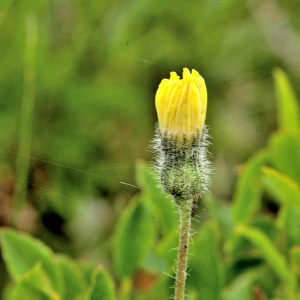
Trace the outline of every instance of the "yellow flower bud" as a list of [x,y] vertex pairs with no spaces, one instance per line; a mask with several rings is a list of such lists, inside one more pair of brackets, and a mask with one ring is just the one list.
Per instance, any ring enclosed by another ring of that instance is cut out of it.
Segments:
[[184,135],[187,139],[191,139],[194,136],[201,135],[205,121],[207,104],[207,94],[205,82],[198,72],[193,69],[191,73],[188,69],[184,67],[182,80],[175,72],[171,72],[170,79],[163,79],[158,88],[155,101],[159,123],[159,127],[161,134],[172,135],[180,139]]

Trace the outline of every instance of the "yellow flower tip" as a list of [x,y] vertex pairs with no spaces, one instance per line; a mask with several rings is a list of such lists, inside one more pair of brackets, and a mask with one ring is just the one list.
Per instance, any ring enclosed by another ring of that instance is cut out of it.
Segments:
[[191,75],[193,77],[197,78],[201,78],[200,74],[195,70],[193,68]]
[[168,85],[169,80],[167,79],[163,79],[159,85],[159,88],[163,88],[167,83]]
[[206,88],[204,80],[197,71],[193,70],[191,74],[187,68],[183,68],[183,79],[180,79],[176,72],[171,72],[170,79],[163,79],[157,91],[155,100],[159,123],[160,130],[162,134],[167,133],[179,137],[184,134],[187,138],[191,138],[192,136],[202,132],[206,115],[207,95]]
[[188,68],[184,68],[183,71],[183,76],[182,74],[183,80],[187,80],[191,79],[191,75],[189,69]]
[[177,74],[176,72],[170,72],[170,80],[176,80],[176,81],[180,80],[180,78]]

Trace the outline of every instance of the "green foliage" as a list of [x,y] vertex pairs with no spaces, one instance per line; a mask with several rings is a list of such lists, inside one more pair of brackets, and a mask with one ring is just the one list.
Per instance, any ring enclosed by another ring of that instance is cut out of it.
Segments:
[[294,272],[298,277],[299,279],[300,273],[300,247],[298,246],[294,246],[296,247],[291,248],[291,259],[292,269]]
[[272,193],[277,196],[277,200],[278,200],[284,204],[291,204],[295,206],[300,213],[300,190],[299,185],[289,178],[275,170],[268,167],[263,167],[262,171],[265,176],[265,181],[271,192]]
[[272,162],[273,166],[278,170],[292,179],[298,183],[300,180],[300,142],[299,138],[297,138],[289,134],[274,134],[270,140],[269,144]]
[[12,293],[12,299],[23,299],[25,294],[28,298],[31,297],[39,299],[40,296],[43,299],[47,299],[56,300],[61,299],[60,297],[53,288],[52,284],[47,275],[44,271],[40,262],[38,261],[36,265],[22,276],[19,280],[17,280],[16,284]]
[[63,277],[64,287],[63,299],[67,300],[71,300],[73,299],[78,295],[82,293],[87,289],[88,285],[79,267],[76,263],[66,256],[62,255],[58,255],[60,256],[56,256],[56,260],[59,267],[61,271]]
[[74,299],[95,300],[100,299],[111,300],[115,299],[114,285],[112,280],[106,271],[101,267],[96,267],[87,283],[85,279],[86,272],[83,271],[78,263],[67,257],[62,255],[56,255],[46,246],[36,239],[21,233],[5,229],[1,231],[1,244],[3,252],[3,256],[8,269],[14,282],[14,286],[8,293],[10,299],[15,300],[19,299],[54,300],[69,300]]
[[165,233],[177,227],[177,218],[176,214],[170,214],[176,209],[171,199],[163,193],[162,189],[158,187],[159,182],[155,178],[153,175],[155,171],[149,167],[149,165],[144,162],[140,161],[137,165],[137,181],[142,190],[145,195],[145,199],[153,211],[154,215],[157,216],[157,221],[161,224],[162,230]]
[[291,249],[292,246],[300,245],[300,230],[299,232],[300,224],[300,215],[298,210],[292,205],[287,205],[285,209],[283,207],[282,209],[281,216],[280,220],[285,231],[288,239],[288,249]]
[[0,28],[4,20],[13,1],[11,0],[3,0],[5,1],[1,1],[0,8]]
[[114,290],[113,284],[111,279],[108,274],[105,270],[100,268],[95,270],[93,275],[92,278],[92,285],[90,289],[90,294],[88,299],[86,300],[96,300],[101,298],[106,300],[113,300],[115,299]]
[[234,221],[237,223],[247,223],[251,219],[253,214],[259,209],[260,203],[261,192],[260,177],[260,168],[265,164],[267,156],[266,152],[261,152],[251,159],[244,167],[245,168],[239,178],[237,183],[233,206],[232,205],[233,213],[232,211]]
[[285,284],[289,287],[293,289],[296,283],[295,278],[288,268],[287,263],[284,257],[279,252],[272,243],[262,232],[258,230],[245,227],[237,227],[237,233],[245,237],[256,247],[260,250],[264,259],[266,259],[277,275],[283,282]]
[[133,273],[143,262],[154,243],[155,233],[154,220],[146,206],[142,202],[137,200],[132,202],[127,208],[117,226],[117,231],[114,238],[114,259],[117,272],[121,278],[126,277],[131,277]]
[[278,122],[279,128],[283,130],[284,132],[293,134],[299,138],[300,132],[300,111],[299,102],[286,74],[281,69],[276,69],[274,72],[274,76],[275,84],[277,99],[277,108]]
[[253,300],[253,297],[251,292],[251,288],[253,285],[254,280],[255,282],[255,277],[257,277],[257,270],[250,270],[252,271],[244,272],[235,278],[233,282],[226,288],[224,298],[226,300],[237,300],[242,299],[249,300]]
[[223,279],[223,272],[221,262],[217,251],[218,247],[217,243],[218,243],[216,234],[214,228],[208,224],[203,226],[202,226],[195,239],[195,244],[191,247],[191,253],[194,254],[190,259],[190,265],[191,271],[189,272],[191,276],[190,277],[188,283],[195,287],[198,292],[200,299],[214,299],[218,300],[222,299]]
[[[254,288],[259,286],[259,293],[268,299],[280,299],[282,292],[284,299],[298,299],[297,263],[299,239],[299,218],[300,214],[299,207],[300,200],[299,173],[299,133],[300,125],[298,101],[285,74],[282,70],[276,70],[274,74],[277,96],[277,103],[280,132],[273,134],[269,141],[269,147],[257,154],[247,162],[238,180],[232,209],[233,219],[237,225],[235,233],[227,243],[228,252],[232,254],[233,263],[235,261],[228,270],[230,275],[228,285],[225,289],[225,299],[254,299]],[[278,218],[260,218],[263,192],[264,190],[279,206]],[[277,279],[267,281],[266,278],[272,278],[275,274]],[[246,257],[253,258],[246,264]],[[242,266],[243,261],[244,267],[237,268],[238,265]],[[265,267],[266,263],[269,268],[269,272]],[[265,165],[269,163],[272,167]]]
[[96,268],[92,274],[91,285],[87,292],[77,297],[76,300],[101,300],[99,299],[108,300],[115,300],[113,284],[111,279],[107,273],[106,271],[101,268]]
[[62,292],[62,277],[60,272],[53,257],[52,251],[46,246],[40,242],[35,240],[29,236],[26,236],[20,233],[9,230],[1,230],[1,243],[3,252],[3,256],[6,263],[9,272],[11,277],[15,280],[20,279],[27,272],[35,266],[37,262],[41,262],[43,267],[43,268],[51,280],[57,292]]

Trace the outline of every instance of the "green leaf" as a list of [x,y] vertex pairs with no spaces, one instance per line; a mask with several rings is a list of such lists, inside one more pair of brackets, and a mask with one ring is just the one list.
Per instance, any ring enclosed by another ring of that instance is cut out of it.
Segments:
[[13,290],[11,297],[9,300],[52,300],[52,299],[42,293],[31,287],[21,282],[17,284],[16,285]]
[[262,167],[262,171],[264,175],[264,179],[265,185],[268,191],[274,196],[276,200],[285,205],[290,204],[294,205],[300,214],[300,190],[298,185],[292,180],[288,177],[282,174],[271,168],[267,167]]
[[203,203],[207,209],[210,214],[212,219],[214,219],[218,223],[223,235],[225,239],[229,238],[232,234],[234,227],[230,205],[223,203],[217,199],[214,198],[210,195],[206,194],[202,199]]
[[258,230],[252,228],[244,227],[239,227],[237,230],[237,234],[241,235],[248,239],[254,246],[260,250],[262,255],[272,268],[278,277],[281,281],[292,289],[293,289],[296,283],[295,278],[293,274],[289,269],[286,261],[284,256],[278,251],[268,238],[268,237]]
[[33,289],[42,293],[50,299],[53,300],[60,300],[61,298],[54,290],[53,286],[49,278],[46,273],[42,268],[42,265],[39,261],[34,267],[17,280],[17,285],[23,285],[31,289]]
[[93,265],[87,262],[83,261],[79,261],[78,260],[77,265],[80,269],[80,270],[84,277],[86,283],[87,282],[90,286],[91,282],[92,276],[94,269]]
[[278,286],[278,279],[276,275],[270,266],[264,263],[261,267],[257,268],[257,276],[255,280],[254,284],[258,284],[256,285],[259,286],[266,296],[265,299],[263,296],[262,300],[273,299],[276,293],[276,289]]
[[275,168],[281,172],[297,182],[300,182],[300,141],[292,135],[282,134],[275,134],[271,139],[269,145],[270,145],[272,162]]
[[216,234],[214,228],[210,225],[204,225],[200,230],[197,235],[195,242],[195,244],[190,246],[190,253],[194,255],[190,259],[189,266],[190,272],[189,270],[188,284],[193,286],[198,292],[201,299],[213,299],[215,300],[222,299],[221,294],[222,294],[223,280],[223,273],[221,265],[219,258],[217,254],[217,241]]
[[119,294],[118,300],[129,300],[131,299],[132,285],[132,280],[127,278],[123,279],[120,285]]
[[165,274],[162,274],[160,278],[156,281],[156,283],[148,292],[144,293],[140,293],[133,299],[136,300],[153,300],[151,299],[160,300],[171,299],[174,293],[174,290],[169,287],[174,286],[174,279],[169,276]]
[[2,291],[2,295],[0,296],[2,296],[1,300],[12,300],[13,298],[13,296],[12,295],[16,287],[16,285],[11,283],[7,284],[6,285]]
[[141,265],[149,252],[154,242],[155,234],[155,229],[153,219],[150,213],[142,202],[137,201],[133,201],[125,210],[116,227],[116,233],[114,237],[114,245],[113,252],[116,269],[120,277],[130,277],[138,266]]
[[234,221],[239,224],[243,224],[248,223],[251,219],[254,213],[257,212],[260,206],[261,191],[260,176],[260,169],[265,163],[268,155],[264,152],[259,152],[251,159],[245,164],[244,169],[239,177],[237,182],[237,186],[234,194],[232,208],[232,212]]
[[280,235],[280,231],[278,227],[274,223],[274,218],[266,214],[262,214],[252,222],[251,221],[250,226],[255,228],[259,230],[265,234],[269,239],[274,240]]
[[167,267],[165,262],[164,260],[153,253],[150,253],[146,258],[143,265],[143,269],[153,274],[160,274],[165,271],[166,271]]
[[256,299],[253,292],[253,287],[256,286],[260,287],[261,293],[261,300],[273,299],[274,294],[276,290],[278,284],[278,280],[275,276],[274,273],[268,266],[264,265],[259,267],[252,267],[248,270],[242,273],[237,276],[225,287],[224,292],[224,300],[252,300]]
[[153,209],[154,213],[162,227],[163,233],[166,233],[171,230],[177,227],[178,222],[177,219],[177,215],[174,213],[176,210],[171,198],[166,195],[158,186],[159,182],[155,178],[153,174],[155,169],[151,169],[148,164],[140,160],[137,164],[137,181],[142,190],[146,197],[147,201],[150,205],[151,209]]
[[37,262],[41,261],[43,268],[49,277],[57,291],[61,294],[63,287],[61,273],[53,258],[53,253],[50,248],[49,248],[38,240],[26,234],[7,229],[0,230],[1,244],[3,252],[3,257],[10,275],[14,280],[18,279],[35,266]]
[[111,278],[104,268],[99,266],[93,272],[92,277],[91,284],[87,291],[80,295],[75,298],[77,300],[116,300],[115,295],[113,282]]
[[168,235],[167,235],[160,240],[156,247],[156,251],[157,255],[165,260],[167,266],[173,266],[178,254],[179,234],[179,233],[178,229],[173,229],[173,231],[169,232]]
[[88,287],[85,281],[85,280],[84,276],[79,267],[73,260],[64,255],[60,255],[56,257],[56,260],[61,270],[63,276],[65,288],[64,291],[64,295],[63,299],[66,300],[72,300],[78,295],[84,292]]
[[252,290],[253,282],[256,276],[256,270],[250,270],[250,271],[243,273],[235,278],[225,289],[224,292],[224,300],[253,300],[253,296]]
[[294,246],[291,250],[291,263],[293,272],[299,277],[300,277],[300,246]]
[[107,274],[106,270],[101,267],[97,267],[93,273],[92,278],[92,282],[91,286],[89,290],[89,296],[88,300],[115,300],[115,294],[112,280],[108,273]]
[[273,73],[275,84],[277,103],[277,107],[278,123],[279,127],[285,131],[285,132],[290,133],[294,135],[299,136],[300,132],[300,119],[299,102],[287,76],[284,71],[280,69],[276,69]]
[[285,209],[281,209],[282,211],[280,215],[280,220],[285,230],[285,232],[288,238],[288,248],[290,248],[297,245],[300,245],[300,229],[299,231],[300,225],[300,215],[297,209],[292,205],[288,205]]
[[2,24],[5,19],[5,17],[6,17],[10,7],[11,7],[11,6],[13,2],[13,0],[5,0],[0,2],[0,29],[2,25]]

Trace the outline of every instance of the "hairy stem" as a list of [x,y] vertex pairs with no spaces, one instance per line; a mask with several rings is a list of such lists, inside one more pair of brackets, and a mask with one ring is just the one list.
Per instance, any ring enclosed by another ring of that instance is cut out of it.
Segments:
[[190,234],[191,221],[192,199],[189,201],[185,201],[181,199],[179,208],[180,212],[180,237],[178,251],[177,272],[176,276],[175,291],[175,296],[174,300],[183,300],[184,298],[185,290],[186,274],[188,255],[188,250]]

